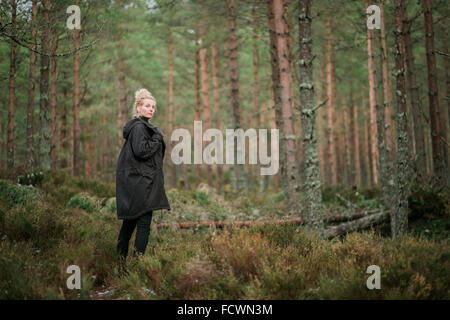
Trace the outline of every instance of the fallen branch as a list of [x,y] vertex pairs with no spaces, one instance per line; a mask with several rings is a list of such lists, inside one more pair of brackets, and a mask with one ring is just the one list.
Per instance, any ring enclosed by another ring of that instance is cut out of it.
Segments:
[[327,238],[331,238],[357,230],[364,229],[370,226],[382,223],[389,218],[389,213],[382,211],[377,213],[349,222],[327,228],[325,232]]
[[[191,222],[160,223],[155,225],[156,228],[165,229],[172,227],[177,227],[181,229],[184,229],[200,227],[208,227],[223,228],[226,226],[245,227],[249,227],[252,225],[277,224],[281,224],[290,223],[298,225],[302,225],[306,223],[308,219],[300,218],[294,218],[290,219],[286,219],[247,221],[213,221]],[[331,223],[342,222],[360,218],[380,213],[378,209],[372,210],[366,210],[348,215],[328,216],[324,218],[324,222]]]

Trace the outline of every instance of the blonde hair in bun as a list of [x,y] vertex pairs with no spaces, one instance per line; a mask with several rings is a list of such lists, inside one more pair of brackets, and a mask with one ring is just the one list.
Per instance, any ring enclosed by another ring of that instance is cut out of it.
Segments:
[[141,104],[144,99],[152,99],[156,104],[156,100],[148,90],[144,88],[141,88],[135,92],[135,100],[133,110],[133,115],[134,117],[138,117],[140,115],[138,111],[137,106]]

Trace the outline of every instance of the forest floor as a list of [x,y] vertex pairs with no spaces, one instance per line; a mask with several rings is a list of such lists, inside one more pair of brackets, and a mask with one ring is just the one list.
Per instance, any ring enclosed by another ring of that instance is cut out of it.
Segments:
[[[283,193],[244,192],[237,195],[232,194],[227,185],[225,195],[218,195],[204,184],[192,191],[167,189],[172,210],[154,212],[148,247],[145,256],[138,258],[128,257],[126,274],[119,273],[116,249],[117,237],[121,223],[116,217],[115,198],[115,185],[104,183],[98,180],[72,177],[59,169],[31,176],[15,171],[0,171],[0,299],[450,299],[450,199],[448,190],[439,192],[412,186],[410,192],[411,215],[408,235],[396,240],[390,238],[389,224],[385,224],[328,240],[309,234],[303,226],[292,224],[276,224],[254,225],[244,228],[229,226],[224,228],[200,227],[180,229],[175,222],[216,221],[257,221],[289,218]],[[381,208],[377,187],[358,190],[337,187],[323,189],[324,216],[345,215],[359,211]],[[370,265],[379,265],[381,273],[381,290],[369,290],[366,285],[369,275],[365,272]],[[66,283],[70,275],[66,270],[72,264],[81,268],[81,289],[68,289]],[[160,223],[169,223],[169,228],[157,228]]]

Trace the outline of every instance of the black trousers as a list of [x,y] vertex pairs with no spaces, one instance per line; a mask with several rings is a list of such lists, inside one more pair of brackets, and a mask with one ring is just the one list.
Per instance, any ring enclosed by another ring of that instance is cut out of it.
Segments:
[[119,233],[117,249],[122,258],[126,258],[128,252],[129,242],[134,230],[137,226],[137,228],[134,246],[135,249],[134,254],[135,257],[137,253],[144,255],[148,243],[148,239],[150,231],[150,226],[152,218],[153,211],[144,214],[137,218],[138,219],[123,220],[122,226]]

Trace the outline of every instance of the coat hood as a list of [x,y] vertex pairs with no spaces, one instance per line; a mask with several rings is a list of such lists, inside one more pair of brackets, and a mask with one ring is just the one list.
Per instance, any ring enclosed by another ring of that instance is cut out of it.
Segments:
[[133,127],[138,123],[143,123],[154,132],[157,132],[157,128],[152,124],[138,117],[135,117],[127,122],[123,128],[123,137],[124,139],[128,139],[128,137]]

